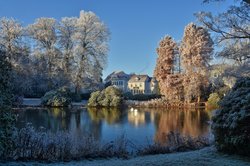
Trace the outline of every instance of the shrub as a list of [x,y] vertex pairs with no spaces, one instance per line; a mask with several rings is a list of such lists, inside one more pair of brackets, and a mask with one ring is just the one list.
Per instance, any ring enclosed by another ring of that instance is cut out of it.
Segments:
[[137,153],[140,155],[144,155],[163,154],[177,152],[182,152],[187,151],[200,149],[206,146],[210,146],[210,142],[208,138],[203,137],[199,137],[195,138],[190,136],[185,136],[175,132],[172,131],[165,135],[167,140],[167,143],[164,145],[158,142],[156,142],[152,144],[148,144],[146,147],[139,149]]
[[216,146],[218,150],[230,153],[235,153],[250,156],[250,116],[250,77],[238,79],[236,83],[229,94],[225,96],[219,104],[221,109],[217,111],[215,115],[212,119],[213,121],[212,128],[214,133]]
[[216,92],[219,96],[221,100],[228,92],[229,94],[230,88],[228,86],[224,86],[220,88],[219,88]]
[[95,107],[99,106],[102,107],[116,107],[121,106],[123,101],[123,97],[121,91],[118,89],[112,86],[110,86],[105,89],[101,91],[97,91],[92,93],[90,98],[88,102],[88,106]]
[[207,103],[209,108],[218,108],[219,107],[218,102],[219,104],[220,99],[219,95],[216,93],[211,93],[209,96]]
[[113,142],[108,142],[102,143],[98,141],[92,136],[88,134],[75,136],[74,134],[65,131],[61,132],[53,133],[46,131],[44,127],[37,130],[34,129],[31,124],[27,124],[26,127],[16,131],[15,136],[11,139],[13,139],[13,146],[16,148],[10,153],[6,154],[9,160],[26,161],[36,160],[37,161],[63,161],[78,160],[86,158],[105,158],[112,157],[127,158],[129,154],[127,150],[128,142],[125,136],[117,137]]
[[68,88],[64,87],[63,87],[61,88],[60,88],[56,90],[52,90],[46,93],[41,99],[43,105],[47,106],[56,107],[60,107],[67,106],[71,103],[70,92]]
[[91,96],[89,100],[88,101],[88,105],[91,106],[95,107],[99,105],[98,97],[102,94],[101,93],[100,91],[97,91],[92,93],[91,92]]

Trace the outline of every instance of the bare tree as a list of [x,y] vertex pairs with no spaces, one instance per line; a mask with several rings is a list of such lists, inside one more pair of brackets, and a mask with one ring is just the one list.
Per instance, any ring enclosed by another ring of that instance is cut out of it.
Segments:
[[223,47],[222,51],[220,51],[217,55],[224,58],[232,60],[236,62],[236,65],[241,66],[245,64],[249,63],[250,57],[250,39],[234,39],[236,40],[231,40],[227,42],[225,42],[225,46]]
[[[214,16],[210,13],[206,12],[200,12],[196,14],[198,19],[205,27],[214,32],[218,34],[216,42],[226,41],[227,45],[223,49],[218,55],[226,58],[235,60],[238,64],[242,65],[245,61],[249,61],[250,57],[248,45],[250,38],[250,0],[244,0],[238,5],[233,5],[225,12]],[[204,2],[209,2],[212,0],[204,0]],[[221,0],[213,0],[216,1],[223,1]]]
[[[231,6],[226,11],[215,16],[208,12],[201,12],[196,14],[199,21],[208,29],[216,34],[216,42],[222,47],[221,51],[217,53],[218,56],[227,59],[233,60],[236,64],[235,68],[239,68],[238,71],[240,71],[247,66],[249,66],[250,60],[250,21],[250,0],[243,0],[243,1],[235,3]],[[223,1],[221,0],[203,0],[207,2],[214,1]]]
[[212,31],[218,34],[217,39],[218,42],[221,42],[225,40],[232,39],[249,39],[250,37],[250,26],[249,28],[250,22],[250,5],[246,3],[242,2],[239,6],[231,6],[227,11],[216,16],[213,16],[212,13],[208,12],[200,12],[196,14],[196,16],[201,23],[207,28]]

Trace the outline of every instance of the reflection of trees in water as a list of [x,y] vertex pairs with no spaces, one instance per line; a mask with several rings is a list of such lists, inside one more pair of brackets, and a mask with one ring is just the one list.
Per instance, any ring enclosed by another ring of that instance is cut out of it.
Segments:
[[207,134],[209,129],[207,122],[209,120],[209,116],[208,115],[205,111],[201,110],[168,110],[166,111],[161,111],[156,113],[157,118],[156,119],[155,123],[157,128],[157,130],[155,134],[155,141],[159,142],[163,144],[166,143],[166,135],[172,131],[177,132],[183,135],[189,136],[196,137]]
[[[154,134],[154,140],[162,143],[166,143],[166,135],[171,131],[176,131],[181,134],[188,135],[195,137],[207,134],[209,130],[208,124],[206,123],[209,119],[208,113],[202,110],[169,110],[147,109],[143,108],[136,111],[127,110],[123,110],[115,108],[104,108],[100,109],[94,108],[75,110],[71,110],[63,108],[50,108],[52,109],[34,110],[36,109],[19,112],[18,123],[19,127],[24,127],[25,123],[31,122],[36,129],[42,126],[53,132],[55,132],[63,130],[71,132],[74,135],[84,135],[89,134],[93,135],[96,140],[100,140],[103,128],[102,126],[104,122],[110,125],[121,124],[126,126],[129,122],[129,128],[140,127],[145,128],[147,124],[153,124],[149,127],[155,126],[155,134],[150,132],[154,132],[154,129],[149,131],[150,135]],[[148,136],[147,133],[145,131],[145,137]]]
[[48,123],[49,121],[47,128],[52,131],[55,132],[61,130],[67,130],[67,127],[69,123],[69,119],[68,118],[69,114],[69,110],[68,110],[64,108],[50,108],[47,110],[48,114]]
[[32,123],[33,126],[38,129],[38,128],[42,126],[47,128],[48,124],[50,124],[50,120],[48,118],[48,113],[46,109],[42,109],[38,110],[34,109],[27,109],[24,111],[19,111],[18,114],[19,115],[17,121],[17,127],[22,128],[23,126],[24,128],[27,123]]
[[102,123],[97,121],[93,121],[91,118],[91,114],[90,116],[89,111],[85,110],[86,111],[81,111],[80,114],[80,125],[78,134],[85,135],[91,135],[97,140],[98,140],[102,137],[101,136]]
[[88,111],[90,116],[92,120],[96,122],[100,122],[104,120],[109,124],[112,124],[121,122],[123,117],[124,117],[123,111],[121,109],[117,108],[88,108]]
[[18,113],[19,115],[17,123],[18,128],[19,127],[23,127],[28,123],[32,123],[33,126],[37,129],[40,127],[44,127],[47,129],[53,131],[51,132],[55,132],[62,129],[65,129],[66,125],[60,125],[62,124],[61,121],[65,119],[66,115],[65,114],[66,111],[61,108],[52,108],[48,109],[28,109],[24,111]]
[[42,126],[54,133],[58,131],[68,131],[74,135],[78,135],[91,134],[96,138],[100,138],[101,128],[101,123],[97,123],[92,121],[89,116],[88,112],[83,110],[70,110],[67,108],[49,108],[47,109],[39,110],[33,109],[24,111],[19,113],[19,116],[17,124],[18,127],[23,127],[28,123],[32,123],[33,126],[37,129]]

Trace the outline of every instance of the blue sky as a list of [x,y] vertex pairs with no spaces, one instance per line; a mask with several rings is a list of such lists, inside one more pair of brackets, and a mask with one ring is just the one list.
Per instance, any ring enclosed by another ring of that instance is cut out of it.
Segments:
[[111,33],[110,48],[108,56],[108,64],[104,72],[104,77],[113,71],[118,70],[122,70],[127,73],[148,74],[152,76],[157,57],[156,48],[161,38],[168,34],[172,36],[176,41],[180,41],[182,37],[184,28],[188,23],[192,22],[197,23],[193,13],[200,11],[210,11],[214,13],[224,11],[232,1],[219,2],[208,4],[202,4],[202,0],[0,0],[0,17],[12,17],[19,20],[25,25],[33,23],[36,18],[43,17],[52,17],[60,20],[61,17],[79,16],[80,10],[91,11],[97,14],[100,18],[108,27]]

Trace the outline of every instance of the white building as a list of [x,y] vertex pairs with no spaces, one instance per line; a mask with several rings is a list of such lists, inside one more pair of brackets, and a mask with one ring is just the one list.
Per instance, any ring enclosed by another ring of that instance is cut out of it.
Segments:
[[105,82],[116,87],[120,89],[124,92],[131,92],[133,95],[138,94],[148,94],[146,95],[152,94],[156,94],[158,90],[158,84],[155,78],[154,77],[150,77],[147,75],[134,75],[136,74],[129,75],[122,71],[118,71],[111,73],[105,80]]

